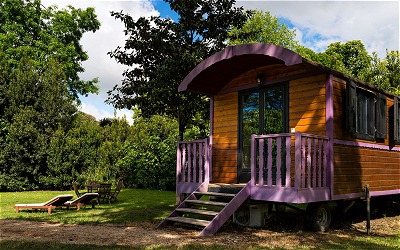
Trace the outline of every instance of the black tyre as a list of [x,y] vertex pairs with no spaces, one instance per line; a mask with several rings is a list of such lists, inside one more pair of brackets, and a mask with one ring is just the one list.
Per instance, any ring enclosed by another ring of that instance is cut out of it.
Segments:
[[314,231],[320,232],[324,232],[328,230],[331,222],[331,210],[327,202],[321,202],[319,203],[309,203],[306,210],[306,226],[310,229]]
[[241,206],[240,207],[237,211],[236,210],[233,216],[234,216],[234,222],[239,225],[242,226],[246,227],[250,225],[250,209],[248,205],[245,204]]

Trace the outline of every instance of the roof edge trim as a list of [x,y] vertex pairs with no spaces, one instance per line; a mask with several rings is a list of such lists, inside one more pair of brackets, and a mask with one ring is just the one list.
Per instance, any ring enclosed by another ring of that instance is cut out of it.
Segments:
[[303,63],[303,59],[300,55],[292,51],[282,47],[272,44],[254,43],[252,44],[245,44],[233,46],[229,46],[221,51],[214,54],[207,58],[201,62],[187,75],[179,86],[177,91],[181,92],[188,89],[189,85],[201,72],[210,67],[216,63],[236,56],[249,55],[263,55],[275,58],[280,60],[287,66]]

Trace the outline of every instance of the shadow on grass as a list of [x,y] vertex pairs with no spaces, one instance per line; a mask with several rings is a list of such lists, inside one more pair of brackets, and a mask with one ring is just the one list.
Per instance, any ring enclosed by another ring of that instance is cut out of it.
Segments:
[[110,246],[104,245],[106,246],[91,245],[83,244],[85,245],[70,244],[66,244],[54,242],[50,242],[28,241],[16,241],[4,240],[0,242],[0,249],[6,249],[11,250],[15,249],[22,250],[20,249],[39,250],[44,250],[42,249],[51,250],[67,250],[71,249],[78,250],[90,250],[105,249],[103,250],[120,249],[122,250],[127,249],[132,249],[128,246]]
[[[134,189],[123,189],[120,193],[117,201],[111,202],[111,204],[106,203],[98,204],[93,210],[90,206],[86,206],[77,211],[74,207],[69,210],[63,209],[54,209],[50,215],[45,210],[33,210],[31,209],[21,210],[17,215],[12,207],[16,203],[31,203],[26,200],[40,200],[40,197],[34,197],[40,192],[32,193],[32,198],[29,198],[30,192],[14,193],[5,193],[4,196],[17,196],[12,203],[2,206],[2,218],[11,219],[19,219],[60,223],[83,224],[100,224],[104,223],[119,224],[126,224],[138,222],[159,222],[175,209],[175,192]],[[45,194],[44,201],[51,194]],[[22,200],[18,196],[24,196]],[[46,193],[46,191],[41,192]]]

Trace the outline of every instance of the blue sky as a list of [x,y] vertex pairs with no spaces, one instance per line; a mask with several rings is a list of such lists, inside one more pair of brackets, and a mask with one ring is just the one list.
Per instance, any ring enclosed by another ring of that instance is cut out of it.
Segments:
[[[330,43],[339,41],[344,42],[351,40],[361,40],[369,52],[376,51],[380,57],[384,57],[386,49],[393,50],[399,50],[399,19],[400,6],[398,0],[390,1],[335,1],[331,0],[309,1],[289,1],[285,0],[251,1],[237,1],[236,6],[242,6],[246,9],[256,9],[264,11],[270,11],[272,15],[277,16],[281,22],[296,30],[296,38],[305,46],[318,52],[324,51]],[[107,92],[122,81],[122,73],[128,67],[118,64],[108,56],[107,52],[124,45],[123,24],[110,16],[110,11],[122,11],[134,17],[157,15],[171,18],[176,21],[178,17],[176,13],[171,11],[168,4],[160,0],[126,0],[122,1],[100,0],[95,1],[89,0],[41,0],[45,6],[56,4],[61,8],[67,5],[72,5],[78,8],[95,7],[101,26],[100,30],[95,33],[85,34],[81,42],[90,59],[82,64],[86,71],[80,75],[82,79],[87,80],[99,77],[100,94],[81,98],[82,103],[81,110],[94,116],[98,119],[115,116],[120,117],[125,116],[130,122],[133,112],[128,110],[116,110],[110,105],[103,103],[107,98]]]

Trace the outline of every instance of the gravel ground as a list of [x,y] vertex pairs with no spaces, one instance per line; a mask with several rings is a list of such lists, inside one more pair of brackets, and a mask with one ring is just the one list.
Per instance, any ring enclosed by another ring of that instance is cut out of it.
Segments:
[[[156,224],[148,223],[138,223],[123,225],[76,225],[18,220],[0,220],[0,240],[14,240],[47,241],[74,244],[119,245],[124,245],[133,247],[165,245],[170,246],[178,246],[192,243],[208,245],[215,244],[243,249],[251,247],[267,247],[292,248],[302,246],[318,247],[323,241],[338,245],[343,238],[349,239],[356,236],[362,236],[366,234],[366,222],[359,216],[349,216],[338,218],[333,218],[333,222],[329,231],[325,233],[316,233],[303,230],[302,225],[303,217],[296,215],[277,215],[270,220],[267,226],[260,228],[243,228],[228,222],[216,235],[209,237],[197,237],[199,231],[182,227],[168,227],[157,229]],[[378,237],[384,237],[400,233],[400,206],[392,213],[375,216],[371,222],[371,235]]]

